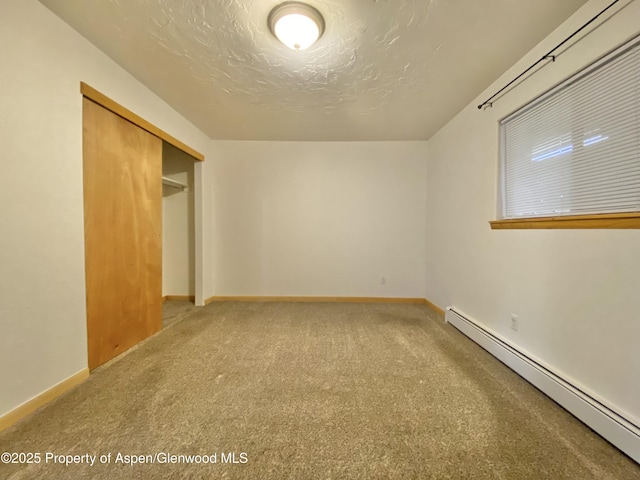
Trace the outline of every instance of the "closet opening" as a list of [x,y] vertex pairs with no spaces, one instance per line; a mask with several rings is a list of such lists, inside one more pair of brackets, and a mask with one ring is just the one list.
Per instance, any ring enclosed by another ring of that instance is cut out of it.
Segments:
[[195,222],[195,198],[194,193],[195,171],[195,158],[164,141],[162,147],[162,291],[164,303],[163,308],[163,325],[166,326],[176,320],[183,314],[191,310],[195,303],[196,285]]

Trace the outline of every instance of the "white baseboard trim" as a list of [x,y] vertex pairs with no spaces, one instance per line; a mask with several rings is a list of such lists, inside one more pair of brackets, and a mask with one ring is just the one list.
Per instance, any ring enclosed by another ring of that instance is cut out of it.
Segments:
[[1,416],[0,417],[0,431],[3,431],[29,415],[39,408],[65,393],[86,380],[89,376],[89,369],[85,368],[32,398]]
[[587,425],[634,460],[640,464],[640,428],[573,385],[566,379],[535,361],[494,333],[482,326],[454,307],[446,307],[445,320],[463,333],[540,390],[554,400]]

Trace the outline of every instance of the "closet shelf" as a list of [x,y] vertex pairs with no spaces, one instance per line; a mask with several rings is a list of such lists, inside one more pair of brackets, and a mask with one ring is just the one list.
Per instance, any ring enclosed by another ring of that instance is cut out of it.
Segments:
[[182,183],[166,177],[162,177],[162,185],[177,189],[184,192],[188,191],[188,185]]

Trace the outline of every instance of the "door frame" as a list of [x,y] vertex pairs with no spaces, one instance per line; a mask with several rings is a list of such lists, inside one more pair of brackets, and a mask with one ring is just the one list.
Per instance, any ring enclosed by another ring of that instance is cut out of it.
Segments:
[[195,280],[195,306],[205,306],[204,287],[204,186],[203,164],[205,156],[156,126],[131,111],[84,82],[80,82],[80,91],[83,96],[166,142],[187,154],[195,160],[194,169],[194,218]]

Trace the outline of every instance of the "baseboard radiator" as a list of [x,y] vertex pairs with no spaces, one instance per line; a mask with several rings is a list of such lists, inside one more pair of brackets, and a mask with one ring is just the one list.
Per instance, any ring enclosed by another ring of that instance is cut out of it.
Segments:
[[579,389],[568,381],[532,359],[507,342],[474,321],[453,307],[447,307],[445,314],[445,321],[452,325],[551,398],[561,405],[588,426],[640,464],[640,428],[631,422]]

